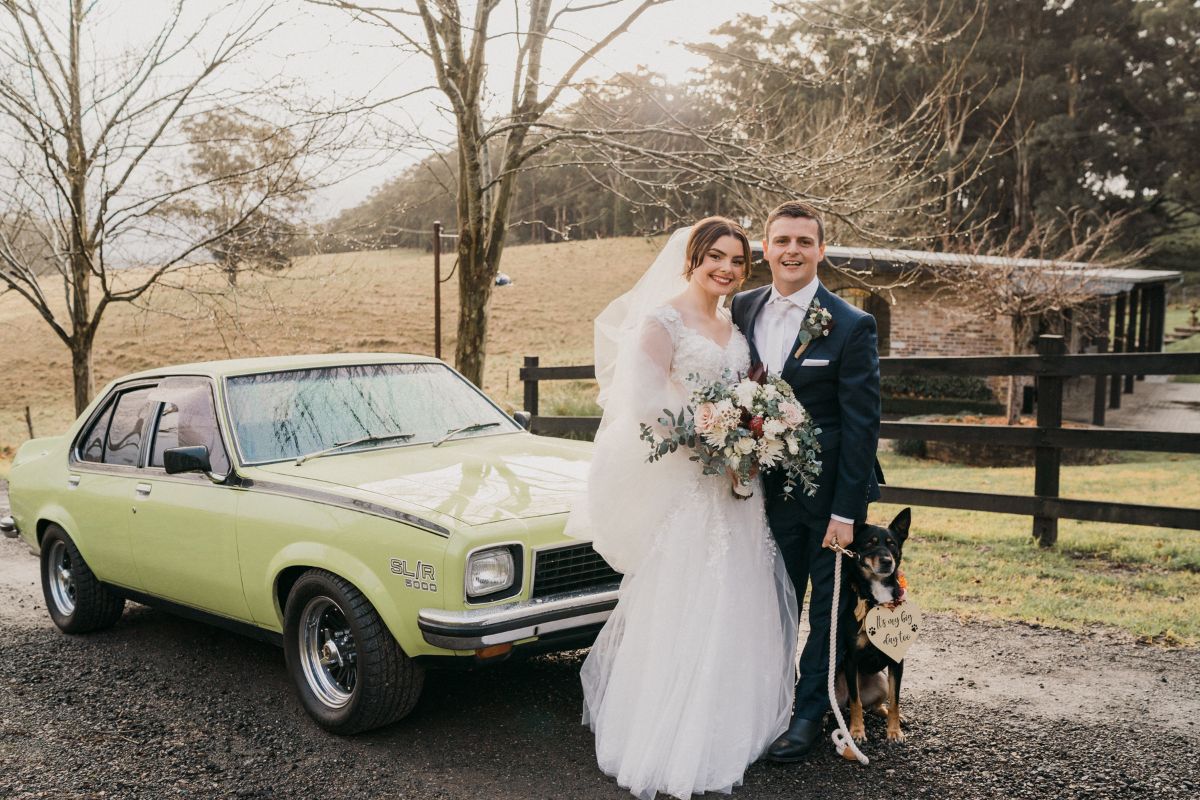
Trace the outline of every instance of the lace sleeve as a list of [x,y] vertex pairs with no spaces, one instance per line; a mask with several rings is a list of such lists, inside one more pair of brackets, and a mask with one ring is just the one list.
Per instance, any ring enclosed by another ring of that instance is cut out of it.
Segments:
[[678,414],[686,402],[686,391],[670,377],[676,341],[669,323],[657,313],[649,314],[621,345],[610,389],[605,398],[603,417],[595,441],[587,491],[575,503],[565,533],[576,538],[592,539],[594,549],[619,572],[630,573],[640,563],[652,537],[674,501],[655,486],[678,485],[670,475],[680,469],[690,471],[695,467],[685,459],[666,459],[648,464],[649,444],[641,439],[641,424],[655,425],[666,408]]

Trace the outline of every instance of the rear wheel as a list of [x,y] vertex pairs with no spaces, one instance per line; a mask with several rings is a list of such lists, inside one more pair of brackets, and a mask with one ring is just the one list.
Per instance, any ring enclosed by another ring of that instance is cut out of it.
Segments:
[[63,632],[75,634],[90,632],[112,627],[122,615],[125,600],[109,592],[94,575],[70,537],[61,527],[52,524],[48,526],[41,542],[41,575],[44,598],[52,620]]
[[299,577],[287,599],[285,614],[285,659],[302,704],[315,721],[325,729],[338,734],[352,734],[394,722],[409,713],[418,700],[423,684],[423,670],[405,655],[369,601],[349,582],[325,570],[312,570]]

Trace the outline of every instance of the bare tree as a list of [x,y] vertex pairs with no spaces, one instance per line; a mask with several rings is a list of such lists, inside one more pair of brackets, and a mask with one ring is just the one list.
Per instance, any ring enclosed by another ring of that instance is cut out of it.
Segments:
[[[816,3],[779,5],[780,22],[744,16],[714,31],[729,41],[692,47],[710,59],[701,79],[686,87],[672,87],[666,100],[653,75],[628,75],[585,91],[570,118],[543,122],[542,132],[570,148],[573,163],[591,168],[592,178],[633,205],[661,208],[664,227],[696,214],[696,198],[703,198],[704,212],[761,218],[783,199],[806,199],[825,213],[838,243],[945,243],[973,232],[987,219],[967,219],[962,192],[982,175],[995,139],[963,146],[962,127],[976,108],[966,95],[981,82],[967,73],[975,45],[967,25],[940,4],[912,4],[914,9],[861,7],[836,13]],[[937,51],[940,63],[929,86],[900,97],[888,83],[887,54],[897,47],[918,54]],[[962,38],[962,45],[947,53],[942,45]]]
[[[162,23],[145,46],[116,55],[96,31],[107,8],[77,0],[56,4],[55,12],[37,0],[0,0],[0,218],[0,284],[28,301],[72,353],[75,410],[83,411],[93,394],[92,349],[104,312],[115,303],[134,303],[167,274],[197,263],[206,248],[252,217],[274,194],[270,189],[213,227],[173,222],[167,211],[198,191],[233,175],[188,176],[179,161],[187,143],[181,124],[203,110],[248,104],[255,93],[220,84],[216,78],[270,32],[272,4],[227,3],[199,18],[185,15],[181,0],[167,8]],[[273,155],[271,160],[294,159],[321,139],[322,122],[314,122],[297,135],[292,153]],[[235,167],[240,174],[271,169],[260,163]]]
[[[239,271],[246,269],[281,269],[289,266],[301,232],[298,220],[312,186],[302,167],[312,141],[301,144],[294,129],[267,121],[234,107],[206,111],[182,123],[191,156],[184,180],[196,187],[166,207],[167,212],[183,226],[193,226],[194,236],[211,239],[206,248],[223,270],[230,286],[236,286]],[[214,241],[210,234],[223,231]]]
[[[346,10],[359,20],[391,30],[399,45],[429,59],[437,86],[449,101],[457,143],[457,180],[456,191],[460,309],[456,350],[456,367],[477,385],[482,383],[486,352],[489,302],[503,254],[517,174],[534,157],[557,139],[538,134],[544,118],[583,68],[649,9],[671,0],[599,0],[589,3],[557,3],[553,0],[534,0],[514,5],[516,18],[512,28],[498,33],[493,30],[494,17],[501,0],[478,0],[472,3],[449,0],[414,0],[404,3],[311,0],[317,4]],[[558,75],[549,75],[544,65],[545,47],[563,34],[562,25],[582,12],[626,5],[619,23],[591,38],[571,64]],[[486,104],[495,88],[488,83],[487,47],[499,37],[512,42],[516,62],[510,79],[501,85],[512,94],[508,110],[489,119]],[[499,160],[494,164],[489,156],[489,146],[499,141]]]

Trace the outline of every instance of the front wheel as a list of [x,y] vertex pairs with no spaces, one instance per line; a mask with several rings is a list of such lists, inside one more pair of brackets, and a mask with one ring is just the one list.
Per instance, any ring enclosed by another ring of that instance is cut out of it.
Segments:
[[90,632],[112,627],[122,615],[125,600],[109,592],[92,572],[69,535],[61,527],[52,524],[48,526],[41,543],[41,576],[44,598],[52,620],[64,632],[74,634]]
[[320,726],[337,734],[352,734],[389,724],[407,715],[416,704],[423,685],[424,671],[405,655],[369,601],[349,582],[325,570],[312,570],[299,577],[286,602],[284,638],[286,663],[303,706]]

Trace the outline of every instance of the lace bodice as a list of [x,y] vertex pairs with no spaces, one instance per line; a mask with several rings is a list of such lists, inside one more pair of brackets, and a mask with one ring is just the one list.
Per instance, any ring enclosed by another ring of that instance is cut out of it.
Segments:
[[[719,380],[727,369],[735,376],[747,374],[749,367],[750,358],[748,340],[737,328],[733,328],[729,341],[724,348],[702,333],[686,325],[677,309],[669,304],[664,304],[653,311],[653,316],[670,334],[674,348],[670,377],[681,385],[689,385],[688,376],[698,375],[701,382],[707,383]],[[722,308],[717,312],[728,320],[729,312]]]

